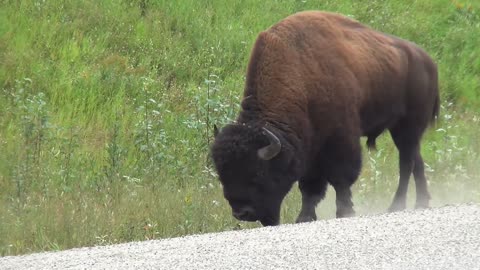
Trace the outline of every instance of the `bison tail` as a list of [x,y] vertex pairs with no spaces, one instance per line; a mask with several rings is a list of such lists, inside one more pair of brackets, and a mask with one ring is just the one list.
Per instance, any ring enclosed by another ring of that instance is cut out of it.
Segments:
[[432,113],[431,124],[436,125],[434,124],[438,121],[440,108],[440,98],[438,80],[438,74],[436,70],[435,69],[434,79],[432,87],[433,93],[435,94],[435,98],[434,105]]
[[440,99],[438,94],[437,94],[434,105],[432,116],[431,122],[434,123],[438,120],[440,108]]

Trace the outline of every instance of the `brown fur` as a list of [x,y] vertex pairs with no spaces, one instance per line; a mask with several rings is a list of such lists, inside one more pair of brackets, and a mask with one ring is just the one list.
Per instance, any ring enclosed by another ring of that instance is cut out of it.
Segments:
[[[242,110],[236,122],[254,126],[270,125],[294,150],[294,155],[302,165],[302,172],[298,176],[303,197],[303,205],[300,220],[312,218],[311,207],[323,198],[327,181],[334,186],[337,192],[337,207],[345,210],[342,216],[352,212],[349,187],[359,175],[361,160],[360,136],[368,136],[367,144],[369,148],[375,148],[375,138],[385,130],[389,129],[400,152],[400,184],[391,210],[404,209],[407,180],[413,170],[417,185],[417,205],[427,207],[429,198],[419,149],[421,136],[428,125],[438,114],[439,102],[436,66],[426,52],[412,43],[374,30],[342,15],[324,12],[309,11],[295,14],[281,21],[259,35],[253,47],[248,68]],[[217,155],[226,158],[219,150]]]
[[[248,69],[245,96],[255,96],[264,120],[284,123],[298,132],[302,139],[308,139],[313,127],[322,127],[321,137],[325,137],[329,135],[325,128],[336,122],[340,124],[348,122],[364,136],[378,136],[378,130],[388,128],[396,120],[409,114],[414,115],[418,109],[432,112],[427,119],[417,119],[423,122],[431,121],[438,111],[436,102],[439,93],[428,87],[407,87],[420,83],[425,85],[436,80],[436,67],[426,53],[414,44],[373,30],[344,16],[332,13],[307,11],[298,13],[285,19],[259,35],[253,49]],[[414,65],[423,64],[427,74],[412,74],[409,59]],[[334,112],[334,115],[326,115],[321,112]],[[422,104],[428,100],[431,104]]]

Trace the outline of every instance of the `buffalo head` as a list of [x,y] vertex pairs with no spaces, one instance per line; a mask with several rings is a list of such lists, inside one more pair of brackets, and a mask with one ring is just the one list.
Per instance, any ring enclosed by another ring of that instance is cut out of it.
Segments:
[[225,126],[221,131],[216,130],[215,140],[211,149],[212,157],[221,182],[223,186],[224,195],[231,207],[233,216],[239,220],[250,221],[259,221],[265,226],[279,224],[281,203],[295,181],[299,163],[296,158],[291,144],[284,138],[279,130],[268,126],[250,126],[238,124]]

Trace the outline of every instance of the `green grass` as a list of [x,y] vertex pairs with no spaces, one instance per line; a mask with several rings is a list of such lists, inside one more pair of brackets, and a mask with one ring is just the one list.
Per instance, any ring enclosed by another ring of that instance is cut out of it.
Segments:
[[[254,1],[192,0],[171,1],[153,0],[70,1],[50,0],[22,1],[0,0],[0,256],[84,246],[179,236],[189,234],[255,227],[259,224],[239,223],[233,219],[208,158],[208,146],[212,139],[212,123],[223,124],[233,119],[238,111],[250,49],[258,33],[288,15],[300,10],[319,9],[344,13],[377,29],[414,41],[426,49],[439,64],[442,102],[440,122],[426,134],[423,148],[434,205],[473,201],[480,202],[479,170],[480,158],[480,122],[480,4],[473,0],[454,1],[444,0],[407,1],[401,0]],[[362,175],[354,188],[354,199],[358,214],[380,213],[387,209],[397,185],[397,153],[389,137],[385,135],[380,138],[377,153],[365,153]],[[299,193],[295,188],[283,205],[282,222],[293,222],[299,210]],[[334,214],[334,197],[330,191],[318,210],[320,218],[332,218]],[[409,204],[413,202],[415,190],[410,190]]]

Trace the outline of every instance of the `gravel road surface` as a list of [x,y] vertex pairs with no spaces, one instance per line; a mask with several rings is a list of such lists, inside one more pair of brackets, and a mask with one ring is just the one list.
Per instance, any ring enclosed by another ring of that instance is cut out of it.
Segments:
[[480,269],[480,204],[466,204],[431,209],[343,219],[325,220],[311,223],[208,234],[161,240],[137,242],[107,246],[75,249],[64,251],[32,254],[24,256],[0,257],[0,269],[385,269],[469,269]]

